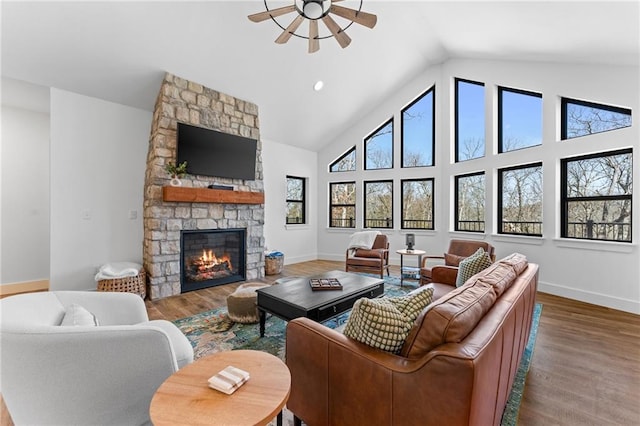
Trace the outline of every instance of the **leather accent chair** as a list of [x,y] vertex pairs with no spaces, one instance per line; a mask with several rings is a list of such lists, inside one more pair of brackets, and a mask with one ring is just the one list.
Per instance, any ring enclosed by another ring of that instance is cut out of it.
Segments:
[[444,265],[451,269],[451,273],[457,275],[458,266],[461,261],[475,253],[479,248],[483,248],[488,253],[493,261],[495,261],[495,248],[489,243],[485,241],[452,239],[446,252],[442,256],[434,255],[422,256],[422,263],[420,271],[420,285],[424,285],[433,282],[432,275],[432,269],[434,265],[428,265],[428,262],[437,259],[441,264],[444,259]]
[[389,245],[388,236],[383,234],[378,234],[375,239],[371,249],[347,249],[346,253],[345,268],[345,272],[361,272],[378,273],[382,279],[385,269],[389,277]]

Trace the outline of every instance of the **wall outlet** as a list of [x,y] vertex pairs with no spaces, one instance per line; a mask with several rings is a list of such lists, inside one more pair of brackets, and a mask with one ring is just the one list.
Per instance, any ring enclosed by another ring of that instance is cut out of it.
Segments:
[[133,220],[137,219],[138,214],[137,210],[129,210],[129,211],[128,215],[129,219]]

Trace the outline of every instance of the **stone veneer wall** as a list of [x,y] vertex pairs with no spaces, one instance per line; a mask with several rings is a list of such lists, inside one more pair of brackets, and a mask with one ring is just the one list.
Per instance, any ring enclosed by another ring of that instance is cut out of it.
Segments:
[[155,299],[180,294],[180,230],[246,228],[247,240],[246,244],[247,252],[246,279],[249,280],[264,277],[264,205],[163,202],[162,187],[169,184],[170,178],[164,169],[165,163],[176,161],[176,143],[177,121],[258,140],[255,181],[187,175],[181,179],[183,187],[206,187],[211,184],[233,185],[237,191],[264,191],[259,129],[258,109],[255,104],[241,100],[167,73],[162,83],[155,107],[151,129],[145,177],[144,200],[144,228],[143,261],[149,280],[149,297]]

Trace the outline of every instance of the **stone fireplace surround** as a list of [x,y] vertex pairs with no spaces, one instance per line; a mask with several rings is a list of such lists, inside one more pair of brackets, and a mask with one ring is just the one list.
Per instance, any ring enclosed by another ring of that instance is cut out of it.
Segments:
[[[181,293],[180,278],[180,234],[182,230],[195,230],[241,228],[246,229],[246,280],[258,279],[264,277],[264,219],[262,157],[259,130],[258,109],[255,104],[241,100],[176,76],[166,72],[155,105],[151,129],[145,176],[143,261],[149,281],[149,297],[153,300]],[[258,140],[256,164],[256,180],[251,181],[188,175],[182,178],[182,188],[168,188],[170,178],[164,169],[166,162],[175,162],[177,121]],[[234,186],[234,191],[219,191],[207,189],[210,184]]]

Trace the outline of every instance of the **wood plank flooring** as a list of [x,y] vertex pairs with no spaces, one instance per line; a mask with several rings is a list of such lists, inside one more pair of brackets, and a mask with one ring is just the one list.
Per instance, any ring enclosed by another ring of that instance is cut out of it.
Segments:
[[[537,299],[543,306],[535,348],[519,414],[519,426],[542,425],[584,426],[589,425],[640,425],[640,316],[571,300],[539,292]],[[201,290],[146,303],[150,319],[172,320],[188,316],[226,304],[226,297],[240,284],[230,284],[222,286]],[[334,269],[343,270],[344,262],[312,261],[285,266],[281,274],[266,277],[264,282],[272,282],[281,277],[309,275]],[[13,425],[1,400],[0,426]],[[398,276],[398,266],[391,268],[391,274]]]

